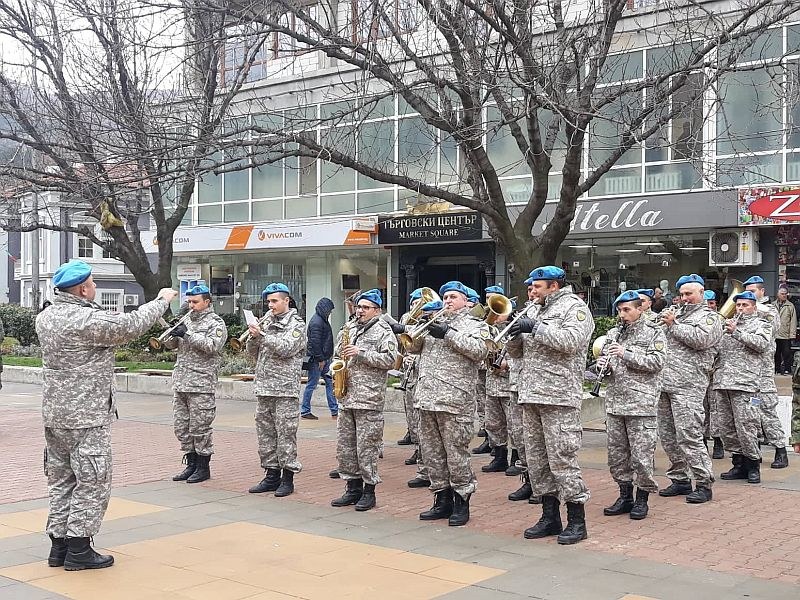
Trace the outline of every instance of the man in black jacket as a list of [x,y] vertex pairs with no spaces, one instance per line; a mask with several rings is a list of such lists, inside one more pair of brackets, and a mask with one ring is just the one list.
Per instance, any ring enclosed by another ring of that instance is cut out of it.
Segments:
[[317,418],[311,411],[311,398],[314,390],[318,384],[321,375],[324,380],[328,405],[332,418],[336,418],[338,414],[338,405],[333,393],[333,383],[328,371],[333,354],[334,347],[332,330],[328,319],[334,307],[332,300],[324,296],[317,304],[315,313],[310,319],[307,330],[309,363],[308,382],[304,391],[301,407],[301,418],[316,420]]

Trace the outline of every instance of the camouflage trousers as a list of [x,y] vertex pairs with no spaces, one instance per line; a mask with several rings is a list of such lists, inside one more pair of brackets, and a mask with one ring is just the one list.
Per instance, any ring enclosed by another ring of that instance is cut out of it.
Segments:
[[704,414],[704,436],[706,439],[710,439],[721,436],[718,416],[714,401],[714,393],[709,386],[703,402]]
[[800,390],[796,389],[793,389],[792,404],[791,431],[791,438],[790,443],[793,445],[800,444]]
[[173,410],[174,432],[180,444],[182,453],[195,452],[200,455],[213,455],[212,426],[216,411],[214,394],[175,391],[173,401]]
[[484,429],[485,423],[486,386],[486,369],[479,369],[478,374],[478,378],[476,386],[476,393],[475,397],[476,407],[476,411],[479,429]]
[[507,400],[508,411],[507,413],[509,440],[511,447],[517,450],[519,457],[517,464],[525,469],[527,466],[525,447],[525,438],[523,430],[523,414],[522,406],[518,402],[518,392],[509,392],[509,396]]
[[760,459],[760,449],[758,441],[758,432],[760,424],[758,411],[752,403],[753,393],[734,390],[715,390],[714,395],[714,405],[719,417],[720,435],[723,441],[724,448],[731,453],[741,454],[750,459],[756,460]]
[[44,428],[46,445],[44,466],[48,484],[49,506],[46,533],[55,537],[92,537],[98,533],[110,498],[112,476],[111,425],[97,427],[81,429]]
[[782,448],[786,447],[786,437],[781,423],[777,414],[778,398],[777,393],[773,392],[764,392],[759,394],[760,402],[758,405],[758,411],[760,422],[760,427],[759,431],[763,434],[764,444],[778,448]]
[[414,386],[407,388],[403,393],[405,413],[407,423],[407,427],[413,444],[418,445],[419,441],[419,409],[414,407]]
[[670,462],[666,475],[674,481],[687,482],[692,474],[698,484],[710,487],[714,480],[712,463],[703,440],[703,424],[704,420],[703,397],[705,385],[701,392],[685,393],[661,392],[658,403],[658,430],[662,446]]
[[522,404],[523,428],[525,439],[525,450],[530,481],[534,496],[548,495],[557,496],[564,502],[585,504],[588,500],[591,494],[583,480],[577,457],[582,441],[582,428],[580,414],[580,409],[564,406],[533,404]]
[[463,497],[476,491],[477,481],[470,462],[469,444],[473,436],[473,418],[471,414],[456,414],[439,411],[420,410],[420,446],[431,483],[430,490],[436,492],[450,488]]
[[491,447],[504,446],[508,443],[508,421],[507,417],[508,405],[508,396],[503,396],[487,395],[486,399],[484,427],[487,433]]
[[303,469],[297,458],[297,433],[299,422],[299,409],[297,396],[285,397],[258,396],[255,417],[258,446],[258,451],[262,468],[277,468],[284,469],[297,473]]
[[338,470],[343,480],[360,479],[367,484],[377,484],[381,482],[378,472],[378,457],[383,438],[384,422],[384,411],[360,409],[348,409],[340,407],[337,423],[337,450]]
[[634,483],[638,488],[651,493],[658,492],[658,486],[654,478],[654,457],[657,439],[657,416],[625,416],[608,414],[606,423],[608,442],[607,446],[608,464],[611,475],[617,483]]

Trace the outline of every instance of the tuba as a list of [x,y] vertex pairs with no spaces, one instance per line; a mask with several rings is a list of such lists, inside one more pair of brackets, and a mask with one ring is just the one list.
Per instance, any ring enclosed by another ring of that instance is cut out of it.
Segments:
[[[329,376],[332,378],[335,398],[339,400],[343,399],[347,393],[348,389],[349,370],[348,369],[348,361],[343,359],[340,356],[332,361],[329,370]],[[340,349],[350,344],[349,324],[345,323],[342,330],[342,334],[340,340]]]
[[731,279],[730,282],[733,289],[731,291],[728,298],[718,312],[724,319],[729,319],[733,317],[736,310],[736,306],[733,298],[744,291],[744,287],[741,281],[735,279]]

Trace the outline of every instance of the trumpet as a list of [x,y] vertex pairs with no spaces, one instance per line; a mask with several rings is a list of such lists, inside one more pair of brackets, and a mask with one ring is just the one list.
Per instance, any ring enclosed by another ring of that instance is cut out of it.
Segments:
[[513,319],[507,323],[506,327],[496,333],[497,334],[485,342],[490,351],[500,351],[508,340],[506,339],[511,328],[515,324],[524,316],[529,316],[529,312],[531,308],[538,305],[531,304],[517,314]]
[[445,307],[435,312],[427,319],[409,332],[403,333],[397,336],[399,342],[405,352],[409,351],[417,340],[421,339],[426,336],[429,328],[440,317],[448,310]]
[[[244,350],[247,342],[251,334],[248,327],[248,330],[246,331],[237,338],[231,339],[229,343],[231,349],[237,352]],[[261,328],[268,318],[272,316],[271,310],[255,323],[257,327]]]
[[150,337],[147,344],[154,350],[161,350],[163,347],[165,342],[172,336],[172,332],[180,325],[185,323],[190,317],[192,312],[190,309],[181,319],[172,326],[169,326],[162,318],[162,322],[169,327],[158,337]]

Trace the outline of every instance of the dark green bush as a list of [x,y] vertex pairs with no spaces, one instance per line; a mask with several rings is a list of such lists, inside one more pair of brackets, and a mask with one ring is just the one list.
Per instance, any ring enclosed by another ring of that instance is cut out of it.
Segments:
[[600,316],[602,317],[594,317],[595,329],[591,339],[587,355],[587,360],[590,362],[594,361],[594,357],[592,353],[592,345],[597,338],[605,334],[618,323],[618,319],[615,317]]
[[21,345],[25,346],[34,345],[38,345],[38,339],[35,329],[35,315],[31,309],[22,307],[15,304],[4,304],[0,306],[0,315],[5,331],[5,335],[17,339]]

